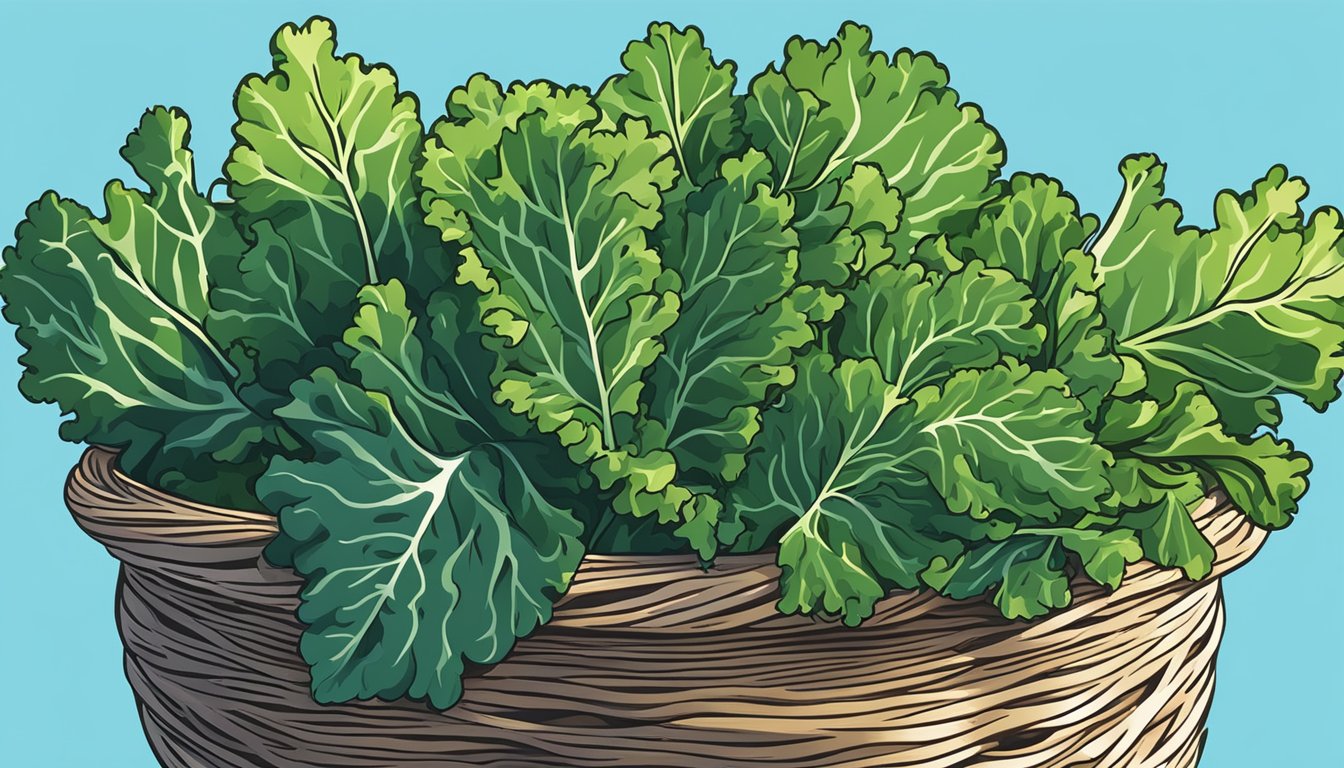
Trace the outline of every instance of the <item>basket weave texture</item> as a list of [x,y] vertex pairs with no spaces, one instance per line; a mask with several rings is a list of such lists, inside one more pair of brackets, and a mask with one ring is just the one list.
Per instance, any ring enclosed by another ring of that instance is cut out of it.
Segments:
[[1224,619],[1219,577],[1253,556],[1265,536],[1219,498],[1206,500],[1196,520],[1219,552],[1214,577],[1196,584],[1146,563],[1132,567],[1115,593],[1076,582],[1072,607],[1032,623],[1008,622],[983,601],[950,601],[929,593],[897,593],[880,604],[874,618],[854,629],[776,613],[777,570],[769,556],[724,556],[706,573],[687,557],[589,556],[550,623],[522,641],[504,663],[471,674],[462,703],[443,713],[409,701],[319,705],[310,698],[308,669],[296,651],[302,627],[294,618],[301,583],[293,573],[266,565],[260,551],[276,531],[272,516],[190,503],[132,481],[115,469],[115,453],[91,448],[70,475],[66,500],[78,523],[123,563],[116,604],[127,672],[151,747],[167,768],[387,768],[391,766],[636,766],[640,768],[807,767],[1190,768],[1197,764],[1213,689],[1215,659]]

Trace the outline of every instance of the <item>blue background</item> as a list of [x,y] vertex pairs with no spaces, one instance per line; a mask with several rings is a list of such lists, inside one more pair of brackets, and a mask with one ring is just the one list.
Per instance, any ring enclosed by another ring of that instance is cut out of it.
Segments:
[[[1185,203],[1189,221],[1208,224],[1213,196],[1222,187],[1245,188],[1274,162],[1283,162],[1313,183],[1313,205],[1344,204],[1344,51],[1339,40],[1344,4],[1337,2],[881,2],[499,2],[474,4],[233,2],[216,4],[24,2],[0,0],[0,226],[7,228],[44,189],[54,188],[99,210],[103,183],[128,174],[116,152],[146,106],[166,102],[190,113],[203,185],[211,180],[230,144],[231,95],[242,74],[270,68],[266,42],[277,25],[319,11],[337,20],[341,47],[396,66],[403,86],[418,93],[428,119],[438,115],[448,90],[481,69],[501,79],[540,77],[596,85],[616,68],[622,47],[655,18],[700,25],[718,56],[734,58],[748,76],[778,57],[792,34],[827,39],[847,17],[873,26],[878,47],[931,49],[950,67],[956,89],[982,106],[1009,146],[1009,170],[1028,169],[1060,177],[1088,210],[1107,214],[1120,187],[1115,164],[1129,151],[1155,151],[1170,163],[1168,194]],[[6,693],[0,700],[0,763],[15,766],[153,767],[124,678],[113,618],[114,561],[73,524],[61,501],[62,481],[81,449],[58,441],[56,408],[30,406],[17,394],[17,346],[7,329],[0,338],[0,503],[5,544],[0,561],[0,661]],[[1318,467],[1298,522],[1275,536],[1255,561],[1226,581],[1230,618],[1221,656],[1205,766],[1216,768],[1344,765],[1340,592],[1336,585],[1344,528],[1338,509],[1344,498],[1344,407],[1324,417],[1292,404],[1282,431],[1314,456]]]

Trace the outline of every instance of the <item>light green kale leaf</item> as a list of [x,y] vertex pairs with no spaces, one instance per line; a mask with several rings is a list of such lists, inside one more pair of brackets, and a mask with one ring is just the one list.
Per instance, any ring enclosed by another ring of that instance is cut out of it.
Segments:
[[1181,208],[1163,198],[1164,166],[1152,155],[1128,157],[1120,166],[1125,189],[1110,219],[1090,248],[1100,266],[1102,305],[1117,337],[1118,351],[1141,362],[1147,378],[1147,393],[1165,401],[1183,381],[1201,385],[1233,434],[1246,435],[1279,419],[1274,394],[1296,394],[1319,411],[1339,395],[1338,383],[1344,367],[1344,230],[1338,210],[1321,208],[1305,224],[1299,205],[1307,191],[1305,183],[1277,165],[1246,194],[1222,192],[1215,201],[1215,226],[1208,230],[1181,227]]
[[1139,562],[1145,556],[1139,536],[1135,531],[1122,527],[1105,530],[1073,529],[1060,529],[1041,531],[1055,536],[1066,549],[1078,556],[1083,572],[1096,583],[1114,589],[1120,586],[1127,565]]
[[741,132],[742,97],[733,93],[736,83],[735,64],[729,60],[719,65],[705,46],[701,31],[693,25],[681,30],[668,23],[652,23],[645,39],[632,42],[620,58],[627,71],[610,77],[597,93],[596,100],[611,125],[618,124],[624,116],[636,116],[649,120],[653,130],[668,136],[681,173],[696,185],[707,183],[715,174],[723,161],[738,154],[744,138]]
[[16,246],[6,249],[0,279],[6,319],[18,326],[18,340],[27,349],[20,389],[31,401],[57,403],[74,418],[61,425],[62,438],[122,449],[121,466],[138,479],[209,502],[256,506],[245,481],[285,439],[271,419],[238,389],[239,370],[223,346],[207,333],[207,275],[237,260],[246,246],[229,217],[196,191],[187,117],[176,110],[157,108],[147,112],[121,153],[149,189],[141,192],[114,181],[106,189],[107,216],[99,220],[84,206],[49,193],[32,205],[18,230]]
[[[852,23],[844,25],[828,44],[795,38],[787,45],[782,69],[770,68],[752,81],[746,101],[744,129],[752,145],[766,153],[775,172],[775,191],[787,191],[799,197],[798,211],[821,211],[815,200],[828,184],[850,177],[859,164],[873,165],[884,185],[898,191],[904,203],[898,230],[894,220],[887,246],[903,261],[923,237],[955,229],[992,197],[992,183],[1005,159],[1001,141],[973,104],[958,104],[958,94],[948,87],[948,71],[928,54],[902,50],[891,56],[871,51],[872,31]],[[798,223],[799,235],[808,242],[807,222]],[[801,257],[805,263],[809,255],[804,247]]]
[[1027,357],[1039,350],[1045,329],[1033,320],[1035,306],[1027,287],[1003,269],[986,268],[982,262],[972,262],[951,275],[940,275],[914,263],[904,267],[881,266],[847,293],[848,299],[837,320],[836,349],[841,356],[876,359],[884,377],[904,397],[925,385],[935,383],[964,368],[988,367],[1004,356]]
[[188,117],[179,110],[157,107],[145,112],[137,129],[129,135],[120,154],[148,187],[148,192],[126,187],[122,182],[113,180],[105,189],[106,217],[90,224],[95,235],[110,249],[120,255],[136,280],[157,293],[165,305],[183,317],[193,319],[193,328],[209,313],[208,290],[210,275],[231,266],[245,244],[226,212],[197,191],[194,156],[189,146],[191,129]]
[[349,322],[360,286],[400,278],[420,301],[452,275],[452,253],[444,249],[437,232],[424,224],[413,183],[423,132],[414,95],[399,90],[395,72],[384,66],[367,64],[354,53],[337,57],[335,31],[330,21],[316,16],[303,26],[284,25],[271,41],[275,67],[267,75],[251,75],[240,84],[235,99],[238,120],[233,129],[237,141],[224,167],[229,190],[244,224],[255,230],[255,244],[237,268],[221,270],[211,299],[217,308],[216,332],[249,351],[263,385],[282,394],[293,379],[334,360],[328,351]]
[[1227,428],[1214,402],[1198,385],[1189,382],[1178,384],[1169,400],[1114,401],[1103,414],[1098,440],[1117,455],[1116,470],[1136,477],[1132,480],[1114,483],[1118,490],[1130,486],[1137,490],[1117,500],[1120,508],[1144,508],[1158,501],[1197,504],[1212,488],[1222,488],[1234,505],[1259,525],[1276,529],[1289,524],[1305,491],[1311,465],[1306,456],[1293,450],[1292,443],[1264,433],[1253,438],[1235,434]]
[[1122,363],[1113,350],[1113,340],[1100,307],[1095,260],[1082,248],[1098,226],[1095,217],[1080,215],[1076,201],[1053,179],[1018,173],[1011,178],[1005,196],[984,208],[974,229],[966,235],[954,238],[951,246],[962,259],[979,258],[992,267],[1002,267],[1028,284],[1039,303],[1035,314],[1047,331],[1041,352],[1028,360],[1034,367],[1058,369],[1068,377],[1072,390],[1093,414],[1105,396],[1113,390],[1123,375]]
[[[277,459],[258,483],[258,491],[269,508],[277,510],[284,536],[272,548],[306,580],[297,617],[307,625],[299,648],[311,667],[313,696],[324,704],[377,697],[426,699],[437,708],[451,707],[460,697],[465,663],[493,664],[507,655],[516,641],[550,619],[553,601],[565,591],[582,557],[581,527],[548,484],[545,466],[528,443],[481,443],[464,451],[450,451],[425,440],[429,433],[404,419],[388,397],[340,381],[328,368],[293,386],[295,400],[277,413],[316,450],[312,461]],[[399,401],[415,398],[413,393],[400,392]]]
[[914,412],[909,421],[919,434],[919,450],[909,460],[927,476],[953,512],[983,517],[995,512],[1007,512],[1020,519],[1054,521],[1065,511],[1099,511],[1099,498],[1109,491],[1104,474],[1111,455],[1097,445],[1086,423],[1086,414],[1080,403],[1070,395],[1067,381],[1059,371],[1031,371],[1025,366],[1010,359],[989,369],[959,371],[941,386],[928,386],[912,394]]
[[893,587],[917,587],[919,573],[937,553],[953,551],[924,527],[924,521],[942,506],[923,478],[907,462],[916,448],[909,425],[892,413],[908,406],[872,361],[845,360],[837,365],[830,356],[815,352],[800,360],[798,379],[779,405],[766,413],[762,434],[740,479],[731,487],[728,502],[746,527],[735,548],[750,552],[778,541],[782,596],[779,607],[783,612],[837,614],[853,626],[871,614],[874,603]]
[[584,90],[517,85],[504,95],[497,86],[477,80],[455,98],[458,105],[433,130],[422,175],[428,221],[465,247],[459,279],[479,289],[481,319],[494,335],[496,400],[530,419],[543,432],[556,434],[576,463],[589,466],[604,489],[615,489],[617,511],[638,516],[654,514],[677,529],[705,558],[713,555],[717,508],[673,483],[677,470],[675,457],[665,450],[638,450],[646,420],[639,408],[646,373],[665,348],[661,337],[677,318],[680,305],[673,274],[666,270],[648,238],[661,219],[662,196],[677,178],[669,141],[639,121],[625,121],[615,130],[597,129],[597,109]]
[[814,339],[807,317],[789,294],[796,284],[797,237],[788,224],[794,212],[787,199],[770,194],[765,156],[751,150],[742,158],[726,161],[716,177],[678,203],[669,205],[653,239],[667,269],[677,276],[676,290],[682,305],[677,321],[663,334],[665,348],[648,373],[648,416],[660,426],[660,440],[649,434],[642,441],[645,448],[664,448],[675,456],[682,481],[700,487],[733,480],[742,469],[742,458],[759,427],[760,413],[770,392],[791,383],[793,351]]

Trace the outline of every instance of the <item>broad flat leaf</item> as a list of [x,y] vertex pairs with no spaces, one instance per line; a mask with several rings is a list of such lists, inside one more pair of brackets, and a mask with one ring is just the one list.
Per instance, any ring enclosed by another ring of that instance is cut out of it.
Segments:
[[[271,42],[275,68],[266,76],[252,75],[241,83],[235,98],[238,120],[233,129],[238,140],[225,166],[230,192],[249,223],[268,221],[287,246],[297,284],[282,276],[269,289],[299,305],[300,318],[310,334],[336,335],[347,325],[359,286],[398,277],[417,291],[440,285],[451,271],[437,234],[423,224],[411,178],[423,132],[414,95],[399,91],[394,71],[382,65],[368,65],[354,53],[337,57],[334,26],[323,18],[313,18],[302,27],[284,25]],[[268,259],[257,257],[244,266],[246,285],[237,289],[245,297],[265,283]]]
[[1007,619],[1032,619],[1068,605],[1072,599],[1068,580],[1063,570],[1064,558],[1056,540],[1039,536],[1022,536],[974,547],[951,559],[939,556],[920,576],[928,586],[953,599],[966,599],[993,591],[993,602]]
[[[856,164],[867,163],[879,169],[886,183],[900,191],[905,203],[900,226],[890,243],[896,254],[904,258],[920,240],[969,215],[991,198],[991,184],[1004,160],[1001,140],[982,120],[978,107],[958,104],[958,94],[948,87],[948,73],[931,55],[902,50],[891,56],[871,50],[872,35],[869,29],[848,22],[828,44],[795,38],[788,43],[782,69],[772,67],[752,81],[747,99],[744,128],[752,145],[766,152],[776,173],[776,189],[807,196],[831,181],[848,177]],[[799,211],[811,210],[813,206],[799,202]]]
[[136,131],[130,133],[121,154],[149,188],[148,192],[128,188],[118,181],[110,182],[105,190],[106,218],[90,220],[88,226],[98,241],[113,252],[117,266],[154,304],[216,361],[228,375],[237,375],[227,352],[206,333],[205,322],[210,309],[208,298],[208,273],[227,271],[247,246],[230,218],[196,190],[194,158],[189,146],[190,120],[181,111],[159,107],[146,111]]
[[298,616],[307,626],[299,648],[312,669],[312,690],[317,701],[328,703],[377,697],[426,699],[437,708],[451,707],[462,694],[461,675],[466,662],[491,664],[503,659],[516,641],[550,619],[553,601],[566,590],[581,558],[580,527],[569,511],[554,504],[527,447],[495,443],[448,455],[420,442],[385,397],[339,381],[329,368],[294,386],[295,401],[279,413],[317,451],[311,462],[277,459],[258,484],[259,495],[279,516],[282,534],[275,546],[306,580]]
[[922,530],[923,520],[936,512],[939,505],[923,478],[906,465],[905,456],[911,448],[909,430],[891,415],[905,402],[883,378],[874,361],[847,360],[836,366],[829,356],[814,353],[800,361],[799,380],[787,393],[782,405],[767,412],[762,436],[757,440],[745,473],[731,489],[728,501],[748,526],[736,548],[748,552],[775,541],[780,528],[778,563],[782,568],[780,609],[786,612],[839,614],[847,624],[857,624],[871,613],[874,602],[894,586],[917,587],[917,575],[938,552],[949,552],[948,546]]
[[[384,285],[366,286],[360,291],[360,309],[343,337],[342,354],[360,387],[387,399],[406,431],[415,442],[440,455],[458,455],[485,443],[514,442],[526,435],[526,423],[492,402],[489,376],[493,360],[482,344],[484,332],[475,316],[475,292],[459,286],[448,286],[433,295],[427,313],[429,320],[409,308],[406,289],[395,279]],[[275,564],[293,566],[284,542],[277,542],[267,553]],[[528,449],[540,457],[542,445]],[[565,463],[564,455],[548,458]]]
[[1111,455],[1093,441],[1081,403],[1069,395],[1066,378],[1057,371],[1034,372],[1010,359],[989,369],[960,371],[941,386],[928,386],[913,394],[912,426],[918,433],[918,449],[909,461],[926,474],[952,511],[982,517],[1001,510],[1024,519],[1056,520],[1063,511],[1097,511],[1100,498],[1109,491],[1104,474]]
[[1031,293],[1038,299],[1037,316],[1048,332],[1040,355],[1031,359],[1034,367],[1059,369],[1069,378],[1072,390],[1093,414],[1122,376],[1122,364],[1112,349],[1112,339],[1099,305],[1094,259],[1081,249],[1098,225],[1094,217],[1080,215],[1076,202],[1054,179],[1018,173],[1012,177],[1005,197],[987,207],[972,232],[954,241],[962,259],[977,258],[1008,271],[1031,286]]
[[48,194],[32,205],[18,230],[16,246],[6,249],[0,279],[6,318],[19,327],[18,340],[27,349],[20,389],[31,401],[57,403],[75,418],[61,425],[62,438],[123,449],[121,465],[135,477],[172,491],[218,503],[256,506],[245,481],[282,439],[275,425],[234,389],[239,373],[226,351],[205,332],[204,274],[214,260],[227,262],[241,254],[242,241],[230,222],[195,191],[186,119],[180,112],[160,108],[148,112],[122,152],[150,189],[145,193],[114,182],[107,187],[108,216],[100,220],[78,203]]
[[[1306,456],[1293,450],[1291,443],[1266,434],[1251,438],[1229,433],[1214,402],[1195,384],[1178,384],[1171,398],[1162,404],[1149,400],[1132,403],[1116,402],[1106,412],[1098,439],[1116,452],[1164,469],[1156,485],[1175,485],[1169,473],[1198,472],[1206,481],[1207,489],[1221,486],[1235,505],[1259,525],[1278,529],[1291,522],[1299,499],[1305,494],[1311,465]],[[1143,479],[1151,479],[1154,473],[1150,469]]]
[[905,396],[925,385],[941,381],[959,369],[988,367],[1004,356],[1028,357],[1038,350],[1045,330],[1032,320],[1034,305],[1026,287],[1005,270],[985,268],[982,262],[974,262],[950,276],[930,273],[917,263],[899,268],[883,265],[848,292],[849,300],[840,313],[837,351],[844,356],[875,358],[886,380],[894,385],[898,393]]
[[1338,210],[1322,208],[1305,225],[1299,207],[1307,186],[1277,165],[1244,196],[1224,191],[1215,202],[1215,227],[1207,231],[1180,228],[1180,208],[1162,197],[1164,168],[1152,155],[1128,158],[1120,167],[1126,186],[1116,210],[1091,249],[1101,266],[1103,307],[1116,332],[1119,351],[1141,360],[1147,375],[1147,392],[1159,399],[1167,399],[1182,381],[1201,384],[1234,434],[1247,434],[1279,417],[1272,396],[1292,392],[1320,411],[1339,395],[1338,382],[1344,371],[1344,266],[1344,232]]
[[[716,510],[673,483],[677,469],[674,457],[664,450],[637,450],[642,429],[639,405],[646,372],[665,348],[661,336],[677,318],[679,304],[674,275],[665,271],[648,237],[660,220],[661,195],[671,187],[676,174],[668,140],[638,121],[626,121],[615,131],[593,129],[598,111],[581,89],[554,91],[549,99],[538,99],[534,88],[518,85],[482,117],[450,118],[435,126],[422,175],[429,221],[466,247],[459,280],[472,284],[481,292],[481,318],[494,335],[496,399],[560,439],[575,462],[589,466],[603,487],[616,489],[618,511],[678,524],[681,532],[706,558],[713,554]],[[531,112],[525,114],[508,103],[521,100]]]
[[729,60],[719,65],[705,46],[701,31],[693,25],[681,30],[668,23],[652,23],[645,39],[631,43],[620,58],[627,71],[609,78],[597,94],[597,102],[613,125],[626,115],[648,119],[654,131],[668,135],[679,170],[696,184],[703,184],[713,177],[724,159],[737,154],[743,139],[741,129],[742,98],[734,94],[736,65]]
[[666,348],[648,374],[648,416],[662,425],[663,447],[673,452],[682,476],[694,484],[731,480],[742,470],[742,456],[759,428],[759,413],[771,389],[791,383],[793,350],[813,340],[807,316],[785,297],[796,281],[797,237],[787,225],[794,211],[786,199],[770,194],[766,162],[761,154],[750,151],[744,158],[726,161],[720,174],[671,210],[654,237],[665,266],[679,277],[680,316],[663,336]]

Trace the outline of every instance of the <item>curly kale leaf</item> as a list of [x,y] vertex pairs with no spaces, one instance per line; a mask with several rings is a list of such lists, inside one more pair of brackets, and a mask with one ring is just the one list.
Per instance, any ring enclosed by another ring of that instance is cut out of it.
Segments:
[[25,348],[20,388],[31,401],[56,403],[74,418],[61,425],[62,438],[122,449],[121,465],[135,477],[165,489],[211,502],[257,506],[247,486],[273,452],[289,442],[262,399],[246,388],[232,350],[209,333],[209,277],[233,267],[247,246],[227,212],[197,192],[187,117],[176,110],[157,108],[147,112],[121,153],[149,190],[132,189],[115,180],[106,187],[107,216],[99,218],[79,204],[48,193],[29,208],[27,220],[18,227],[16,245],[6,250],[0,280],[6,319],[18,326],[18,339]]

